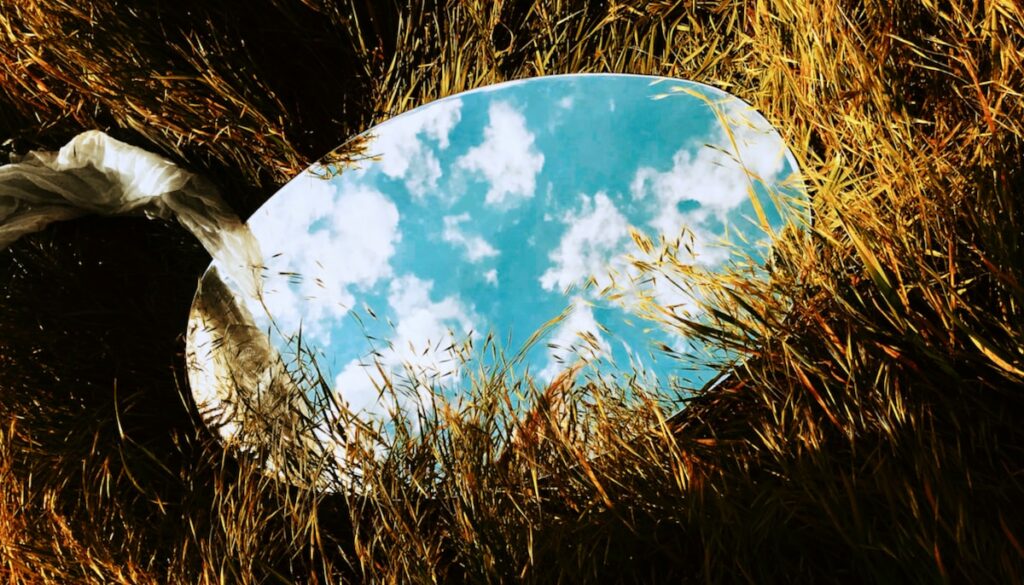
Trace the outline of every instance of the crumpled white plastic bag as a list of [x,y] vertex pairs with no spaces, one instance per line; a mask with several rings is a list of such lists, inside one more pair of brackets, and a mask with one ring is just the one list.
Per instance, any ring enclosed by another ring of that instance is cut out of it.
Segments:
[[0,251],[25,234],[41,230],[51,223],[88,214],[113,215],[141,212],[152,218],[176,219],[198,239],[214,259],[219,269],[237,282],[246,293],[258,298],[261,291],[258,270],[262,260],[258,244],[246,225],[232,212],[211,184],[162,157],[114,139],[99,131],[87,131],[77,136],[57,152],[32,152],[19,161],[0,167]]

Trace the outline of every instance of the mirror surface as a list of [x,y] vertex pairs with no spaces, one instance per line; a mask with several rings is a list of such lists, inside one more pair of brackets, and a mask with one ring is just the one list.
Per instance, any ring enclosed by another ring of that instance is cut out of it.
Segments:
[[[219,414],[223,435],[237,427],[225,385],[273,385],[274,379],[309,375],[309,362],[315,361],[316,379],[354,412],[385,417],[392,407],[410,407],[439,387],[446,396],[458,396],[467,368],[493,359],[492,348],[513,357],[540,328],[548,327],[511,368],[544,386],[573,363],[588,363],[591,372],[609,376],[638,374],[660,387],[677,391],[700,387],[719,373],[715,369],[683,364],[671,354],[699,355],[702,348],[640,315],[650,302],[693,317],[695,293],[666,278],[641,277],[634,260],[651,260],[665,245],[678,244],[678,258],[704,270],[717,270],[744,253],[763,265],[770,233],[794,218],[783,202],[801,194],[794,158],[765,119],[736,97],[701,84],[642,76],[576,75],[538,78],[489,87],[439,100],[380,124],[365,135],[368,157],[345,169],[318,163],[287,184],[247,221],[263,257],[261,295],[244,294],[242,286],[211,267],[198,293],[189,332],[190,377],[199,408]],[[381,397],[385,376],[409,390],[400,397]],[[654,249],[644,252],[633,234],[648,237]]]

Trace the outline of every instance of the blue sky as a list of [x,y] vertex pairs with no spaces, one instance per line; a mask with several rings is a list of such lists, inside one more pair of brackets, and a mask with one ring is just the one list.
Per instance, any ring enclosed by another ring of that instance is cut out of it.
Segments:
[[[747,190],[754,175],[760,196],[790,180],[796,166],[778,136],[756,112],[724,93],[696,84],[634,76],[559,76],[504,84],[436,101],[372,128],[369,152],[376,158],[326,181],[315,166],[286,185],[249,220],[267,265],[263,303],[273,319],[277,344],[287,353],[285,339],[302,329],[304,340],[320,353],[319,364],[344,399],[356,410],[384,412],[377,400],[378,367],[403,379],[411,370],[422,380],[456,390],[464,380],[448,347],[471,338],[478,345],[490,331],[512,353],[540,326],[570,307],[569,315],[533,348],[522,365],[541,383],[552,379],[575,354],[596,361],[602,372],[629,371],[632,358],[665,385],[675,375],[685,385],[700,386],[713,371],[682,371],[675,362],[651,348],[654,341],[688,352],[696,347],[630,314],[641,294],[667,304],[692,305],[693,300],[659,279],[655,284],[628,284],[635,272],[624,256],[641,254],[628,233],[631,228],[653,237],[677,238],[684,227],[694,232],[694,263],[713,270],[727,260],[728,250],[716,243],[742,232],[753,242],[764,241]],[[613,303],[597,292],[613,281],[623,286],[624,299]],[[736,149],[708,101],[730,122]],[[261,305],[249,304],[260,324],[270,322]],[[769,203],[769,221],[777,228],[782,219]],[[598,286],[582,287],[589,278]]]

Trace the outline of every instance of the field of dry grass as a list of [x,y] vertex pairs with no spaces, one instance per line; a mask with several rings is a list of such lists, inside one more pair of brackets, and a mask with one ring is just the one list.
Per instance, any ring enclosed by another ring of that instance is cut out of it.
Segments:
[[[627,401],[614,387],[562,387],[557,410],[515,380],[481,374],[471,389],[476,401],[462,412],[444,412],[382,461],[367,461],[366,491],[329,496],[272,481],[250,460],[225,452],[199,420],[183,384],[183,332],[197,279],[209,259],[178,227],[135,219],[92,218],[56,225],[0,254],[0,577],[13,583],[416,582],[1024,582],[1024,213],[1024,8],[1012,0],[890,3],[877,0],[442,1],[298,0],[147,2],[145,10],[110,0],[3,0],[0,11],[0,150],[54,149],[83,129],[100,128],[212,178],[243,217],[303,166],[374,123],[437,98],[502,80],[565,72],[629,72],[687,78],[720,87],[752,103],[777,127],[798,158],[813,202],[814,228],[778,236],[770,281],[748,281],[739,273],[704,282],[707,321],[695,324],[666,309],[663,322],[742,356],[729,382],[696,395],[681,415],[668,419],[663,400],[635,387]],[[517,390],[533,401],[532,432],[512,436],[517,423],[504,398]],[[668,260],[651,269],[674,275],[687,269]],[[339,161],[359,154],[356,144],[333,154]]]

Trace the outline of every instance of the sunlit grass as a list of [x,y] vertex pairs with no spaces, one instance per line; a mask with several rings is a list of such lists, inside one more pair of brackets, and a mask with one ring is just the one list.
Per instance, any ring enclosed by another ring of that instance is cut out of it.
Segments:
[[[813,227],[777,233],[768,279],[751,279],[742,267],[711,279],[666,254],[646,268],[700,288],[701,319],[651,305],[650,316],[737,359],[727,379],[689,399],[682,414],[649,389],[565,379],[541,388],[494,368],[471,371],[462,405],[424,411],[413,432],[398,432],[383,457],[370,432],[345,437],[348,462],[331,481],[358,487],[329,493],[307,481],[291,485],[261,472],[267,456],[223,450],[191,407],[172,340],[184,327],[192,282],[154,294],[147,316],[179,310],[165,327],[125,351],[116,370],[98,340],[73,338],[75,331],[143,335],[133,323],[97,324],[114,310],[89,296],[74,313],[55,304],[62,278],[87,278],[74,253],[44,233],[3,253],[5,300],[0,306],[0,572],[14,582],[424,582],[439,581],[754,582],[833,581],[1014,583],[1024,580],[1022,380],[1024,373],[1021,196],[1024,129],[1024,12],[1016,3],[762,2],[523,2],[454,1],[399,11],[373,2],[267,2],[252,18],[290,43],[278,51],[316,50],[313,28],[328,41],[333,59],[300,70],[324,84],[324,95],[280,97],[287,80],[220,11],[195,2],[191,21],[164,11],[129,13],[121,3],[26,0],[0,10],[0,94],[4,132],[24,143],[51,145],[84,127],[111,126],[138,145],[159,150],[246,192],[227,194],[251,206],[260,202],[254,184],[282,182],[319,154],[301,129],[329,142],[356,132],[436,98],[495,82],[551,73],[613,71],[689,78],[731,91],[761,111],[795,152],[813,203]],[[150,244],[170,259],[190,252],[195,266],[176,275],[187,282],[206,262],[179,237],[166,235]],[[297,456],[292,474],[317,475],[327,455]],[[315,108],[344,94],[348,109],[320,116]],[[172,269],[149,262],[144,276]]]

